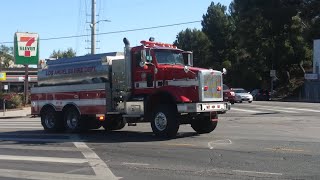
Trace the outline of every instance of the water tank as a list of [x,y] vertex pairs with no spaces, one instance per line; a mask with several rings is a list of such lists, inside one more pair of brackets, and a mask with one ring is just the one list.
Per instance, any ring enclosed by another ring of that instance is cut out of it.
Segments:
[[44,68],[38,71],[38,86],[59,85],[75,84],[98,83],[105,82],[111,80],[110,76],[112,71],[111,66],[113,60],[124,59],[123,52],[110,52],[112,53],[107,53],[91,55],[80,56],[71,58],[63,58],[55,60],[48,60]]

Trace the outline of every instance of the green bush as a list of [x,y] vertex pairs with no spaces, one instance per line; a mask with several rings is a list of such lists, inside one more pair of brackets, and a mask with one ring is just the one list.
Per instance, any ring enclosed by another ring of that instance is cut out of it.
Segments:
[[22,95],[16,94],[3,94],[1,100],[1,105],[0,105],[3,109],[2,105],[3,103],[3,99],[5,99],[5,104],[7,109],[19,108],[22,107],[23,100],[21,96]]

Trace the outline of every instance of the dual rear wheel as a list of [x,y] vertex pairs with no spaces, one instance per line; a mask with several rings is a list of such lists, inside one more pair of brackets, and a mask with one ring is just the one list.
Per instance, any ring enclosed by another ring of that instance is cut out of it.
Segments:
[[43,127],[46,131],[53,132],[59,132],[63,131],[74,132],[79,132],[84,130],[93,129],[97,129],[101,127],[101,126],[98,121],[92,118],[84,118],[75,107],[70,107],[64,111],[63,112],[59,112],[55,111],[55,109],[51,107],[46,107],[41,113],[41,123]]

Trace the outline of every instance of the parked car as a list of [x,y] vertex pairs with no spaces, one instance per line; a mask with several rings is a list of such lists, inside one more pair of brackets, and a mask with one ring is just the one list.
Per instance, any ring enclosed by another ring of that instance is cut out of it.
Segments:
[[248,92],[244,89],[242,88],[231,88],[232,92],[233,90],[235,94],[235,102],[239,102],[242,103],[244,101],[249,101],[247,102],[252,103],[253,99],[253,96]]
[[251,93],[252,97],[253,95],[253,100],[262,101],[266,101],[270,100],[271,96],[271,92],[267,90],[263,89],[254,89]]
[[223,95],[224,101],[229,102],[232,104],[236,103],[235,102],[235,93],[232,91],[231,90],[227,85],[223,84]]

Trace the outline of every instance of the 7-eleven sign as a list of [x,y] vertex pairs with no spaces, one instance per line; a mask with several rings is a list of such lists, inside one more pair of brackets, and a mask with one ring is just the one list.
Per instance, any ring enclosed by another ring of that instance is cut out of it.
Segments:
[[15,53],[14,52],[15,58],[15,64],[25,64],[23,65],[32,64],[38,64],[39,58],[39,38],[38,34],[34,33],[17,33],[19,32],[15,33],[14,49]]

